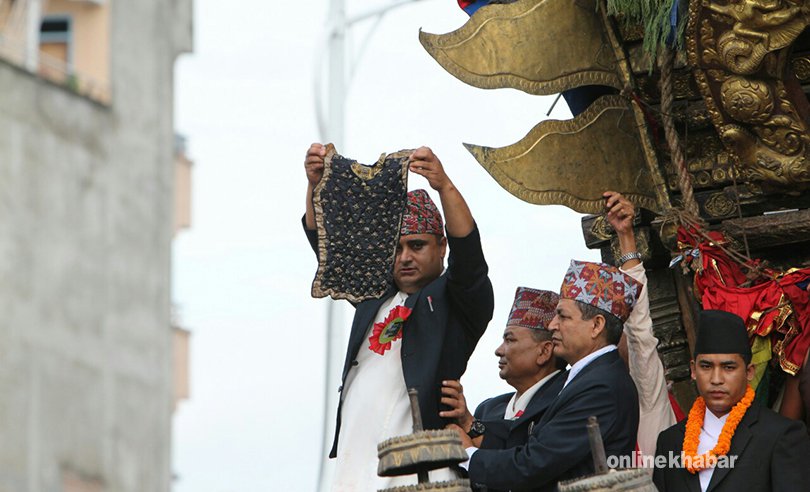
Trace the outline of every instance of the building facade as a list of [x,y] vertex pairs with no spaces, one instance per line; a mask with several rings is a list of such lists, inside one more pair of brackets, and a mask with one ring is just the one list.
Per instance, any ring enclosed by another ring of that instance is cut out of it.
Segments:
[[175,404],[174,353],[170,295],[170,249],[175,226],[175,170],[173,112],[173,69],[176,56],[192,49],[191,0],[0,0],[0,492],[163,492],[171,489],[171,416]]

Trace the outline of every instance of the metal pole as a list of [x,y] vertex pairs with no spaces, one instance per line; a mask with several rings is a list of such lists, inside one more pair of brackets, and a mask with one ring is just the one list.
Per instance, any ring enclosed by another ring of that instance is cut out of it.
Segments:
[[327,137],[341,152],[344,142],[345,105],[346,93],[346,70],[345,66],[346,50],[346,20],[344,0],[331,0],[330,17],[332,28],[329,38],[329,65],[328,118]]
[[609,469],[607,465],[606,455],[600,430],[597,417],[591,415],[588,419],[587,428],[594,466],[596,476],[597,475],[608,473]]
[[[328,112],[323,130],[322,141],[333,143],[339,151],[343,150],[345,113],[345,53],[345,0],[330,0],[329,17],[330,30],[327,35],[328,51],[328,89],[327,98]],[[342,395],[336,390],[340,384],[340,350],[343,345],[340,328],[336,326],[335,319],[339,308],[334,300],[330,300],[327,305],[326,334],[325,386],[324,391],[324,418],[322,426],[322,440],[318,484],[318,491],[327,492],[331,487],[331,477],[334,464],[328,457],[332,442],[330,430],[335,408]]]
[[[418,398],[418,390],[414,388],[409,388],[408,391],[413,422],[413,433],[416,434],[423,431],[423,425]],[[428,470],[421,469],[417,471],[418,480],[418,484],[429,483],[429,475]]]
[[[346,46],[345,0],[330,0],[329,17],[328,25],[331,27],[327,35],[329,57],[327,61],[329,65],[328,78],[328,111],[322,141],[333,143],[338,151],[343,150],[344,136],[346,85],[346,70],[345,66]],[[326,350],[324,399],[324,418],[322,428],[321,464],[319,468],[318,491],[327,492],[331,487],[330,480],[334,464],[328,457],[332,442],[330,430],[335,408],[342,394],[337,391],[341,379],[340,352],[344,345],[341,331],[336,322],[338,307],[336,301],[330,300],[327,305],[326,336],[327,343]]]
[[414,3],[421,0],[395,0],[390,4],[381,7],[373,8],[366,12],[358,14],[346,20],[346,24],[349,26],[353,24],[367,19],[373,17],[379,17],[394,9],[405,5]]

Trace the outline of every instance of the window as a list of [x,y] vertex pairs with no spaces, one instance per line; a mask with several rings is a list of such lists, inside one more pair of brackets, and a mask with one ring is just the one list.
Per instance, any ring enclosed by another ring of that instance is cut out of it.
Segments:
[[39,71],[42,76],[54,81],[69,84],[74,78],[72,65],[73,61],[72,44],[72,20],[70,16],[64,15],[48,15],[43,17],[40,28],[40,48]]

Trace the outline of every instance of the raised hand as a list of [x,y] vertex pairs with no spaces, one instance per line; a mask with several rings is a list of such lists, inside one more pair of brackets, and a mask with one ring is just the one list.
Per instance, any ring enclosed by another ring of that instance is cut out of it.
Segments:
[[441,162],[431,149],[423,146],[415,150],[410,157],[410,163],[409,170],[426,178],[430,186],[435,190],[441,192],[452,184],[449,178],[445,172]]
[[313,143],[307,151],[305,161],[305,169],[309,185],[314,188],[320,181],[323,175],[324,165],[324,159],[326,154],[326,150],[325,146],[319,143]]
[[[619,193],[611,191],[607,191],[602,194],[605,200],[606,219],[616,232],[619,243],[620,255],[637,252],[637,248],[633,226],[633,220],[635,216],[635,206]],[[619,267],[626,268],[632,268],[641,262],[635,258],[625,259]]]
[[602,194],[606,201],[605,205],[605,209],[607,213],[607,219],[610,224],[618,234],[625,233],[632,231],[633,221],[635,214],[635,208],[633,204],[618,192],[607,191]]

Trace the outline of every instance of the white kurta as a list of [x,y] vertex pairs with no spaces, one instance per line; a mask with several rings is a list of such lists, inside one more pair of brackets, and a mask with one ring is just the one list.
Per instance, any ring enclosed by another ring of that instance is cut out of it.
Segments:
[[[342,394],[343,405],[335,471],[332,488],[332,492],[374,492],[379,489],[418,483],[415,475],[400,477],[377,477],[377,444],[389,438],[413,433],[413,424],[408,397],[403,375],[401,356],[402,337],[392,343],[391,349],[380,355],[370,350],[368,338],[372,332],[374,323],[382,322],[391,310],[399,305],[404,305],[407,294],[399,292],[381,306],[374,320],[367,331],[365,340],[356,358],[357,364],[349,371]],[[446,469],[430,473],[431,480],[438,481],[454,479],[456,475]]]
[[676,423],[675,416],[669,399],[663,366],[657,351],[658,340],[653,336],[646,275],[643,263],[622,271],[643,284],[639,298],[624,326],[624,333],[627,338],[628,360],[629,372],[637,389],[639,401],[639,424],[637,436],[637,442],[640,453],[649,456],[654,456],[658,434]]

